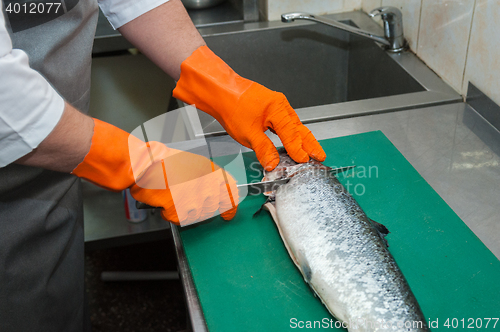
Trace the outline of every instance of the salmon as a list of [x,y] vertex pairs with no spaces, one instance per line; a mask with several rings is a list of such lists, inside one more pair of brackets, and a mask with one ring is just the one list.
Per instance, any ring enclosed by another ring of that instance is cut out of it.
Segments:
[[266,172],[264,180],[272,180],[289,177],[290,181],[269,194],[269,201],[263,206],[271,213],[290,256],[305,280],[326,307],[333,317],[340,321],[351,331],[428,331],[427,324],[419,305],[406,280],[389,250],[384,237],[389,232],[384,226],[368,218],[356,201],[325,165],[313,160],[303,164],[297,164],[288,155],[284,149],[280,149],[280,163],[272,172]]

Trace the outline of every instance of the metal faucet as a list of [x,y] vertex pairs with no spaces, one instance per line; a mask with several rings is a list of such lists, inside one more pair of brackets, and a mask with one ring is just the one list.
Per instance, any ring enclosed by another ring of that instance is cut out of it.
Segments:
[[385,7],[379,7],[371,11],[368,15],[373,18],[374,17],[380,15],[383,21],[384,29],[384,36],[378,36],[366,31],[348,25],[335,20],[313,15],[313,14],[298,12],[283,14],[281,16],[282,22],[287,23],[292,22],[296,19],[300,19],[309,20],[327,25],[364,37],[368,38],[385,45],[388,51],[397,53],[406,49],[407,44],[404,38],[402,19],[402,13],[398,8],[387,6]]

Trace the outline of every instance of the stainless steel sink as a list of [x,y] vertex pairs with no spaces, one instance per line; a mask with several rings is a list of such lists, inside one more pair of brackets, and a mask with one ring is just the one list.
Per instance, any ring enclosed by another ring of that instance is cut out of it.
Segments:
[[[419,107],[425,105],[433,105],[459,101],[461,96],[446,84],[411,52],[395,54],[387,52],[375,42],[326,26],[309,22],[296,22],[292,24],[286,24],[279,22],[258,22],[203,28],[199,29],[209,47],[242,76],[260,83],[273,90],[283,92],[297,112],[304,123],[314,122]],[[352,12],[327,16],[381,35],[381,29],[372,19],[362,12]],[[198,111],[201,123],[195,131],[197,136],[223,134],[224,130],[213,118],[202,112]]]

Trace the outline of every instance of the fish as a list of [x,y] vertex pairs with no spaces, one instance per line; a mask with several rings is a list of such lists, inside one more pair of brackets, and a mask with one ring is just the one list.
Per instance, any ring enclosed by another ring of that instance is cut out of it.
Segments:
[[265,172],[263,181],[290,178],[288,182],[273,192],[266,193],[269,197],[263,208],[269,211],[278,229],[279,233],[290,256],[306,282],[323,303],[334,318],[350,331],[429,331],[421,309],[404,276],[390,252],[385,237],[389,232],[386,227],[370,219],[356,201],[334,175],[329,173],[330,168],[312,159],[308,163],[297,164],[282,148],[279,149],[280,163],[273,171]]

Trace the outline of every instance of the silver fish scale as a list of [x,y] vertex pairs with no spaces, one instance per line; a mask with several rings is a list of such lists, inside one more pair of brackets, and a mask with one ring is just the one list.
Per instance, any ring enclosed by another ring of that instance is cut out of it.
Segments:
[[[320,297],[331,313],[338,319],[350,324],[349,331],[427,331],[423,315],[404,277],[380,236],[358,204],[336,178],[327,171],[313,165],[303,167],[287,184],[280,187],[276,193],[277,223],[284,241],[293,253],[294,258],[306,280]],[[419,326],[417,322],[423,322],[423,328]]]

